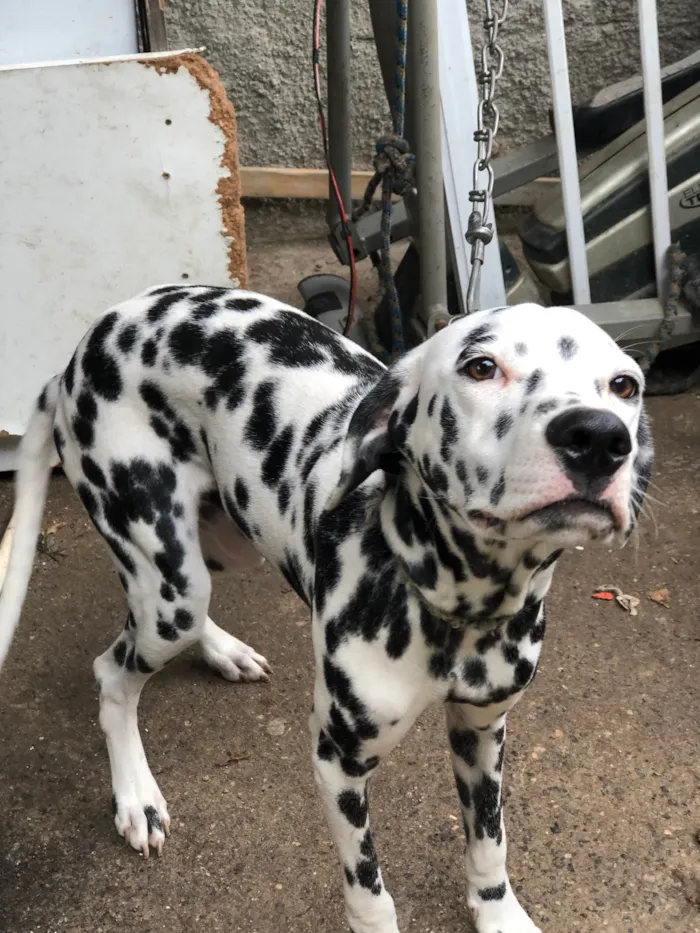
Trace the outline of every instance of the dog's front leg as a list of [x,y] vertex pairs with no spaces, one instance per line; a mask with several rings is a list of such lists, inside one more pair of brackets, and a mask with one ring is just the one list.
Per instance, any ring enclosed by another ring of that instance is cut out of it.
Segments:
[[313,757],[315,776],[335,846],[344,870],[346,916],[353,933],[399,933],[393,899],[384,887],[369,825],[367,785],[380,760],[375,757],[365,757],[360,746],[351,757],[341,756],[322,728],[317,714],[313,712],[310,722],[313,746]]
[[466,868],[469,903],[477,933],[540,933],[518,902],[510,884],[506,868],[506,840],[502,809],[502,778],[505,744],[506,715],[502,713],[489,723],[488,710],[472,708],[464,704],[447,703],[447,723],[453,767],[460,800],[466,838]]

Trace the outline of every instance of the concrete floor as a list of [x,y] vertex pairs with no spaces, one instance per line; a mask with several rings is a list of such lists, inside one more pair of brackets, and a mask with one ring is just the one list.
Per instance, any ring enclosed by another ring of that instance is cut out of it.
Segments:
[[[162,859],[144,860],[125,847],[112,828],[107,760],[97,720],[97,700],[89,666],[123,625],[124,602],[107,554],[63,476],[52,481],[43,528],[54,526],[49,554],[39,554],[22,623],[0,685],[0,933],[108,933],[206,930],[210,933],[313,933],[344,930],[340,874],[315,794],[306,731],[312,681],[312,654],[306,609],[272,570],[218,579],[213,596],[213,617],[266,655],[276,671],[270,685],[238,686],[222,682],[193,655],[184,656],[148,685],[141,706],[141,721],[151,765],[169,802],[174,828]],[[700,626],[698,622],[700,396],[694,393],[650,402],[658,453],[653,504],[658,530],[645,520],[636,545],[616,554],[591,548],[563,559],[549,602],[550,625],[539,676],[511,717],[505,784],[511,877],[523,902],[545,933],[698,933],[700,929],[700,692]],[[385,879],[396,900],[403,933],[452,933],[469,930],[461,869],[462,840],[440,709],[429,711],[383,769],[372,794],[373,823]],[[251,252],[253,286],[293,301],[298,278],[334,266],[323,243],[260,245]],[[613,583],[641,599],[638,617],[590,597],[596,585]],[[0,482],[0,528],[11,512],[12,484]],[[667,585],[670,609],[651,602],[648,593]]]

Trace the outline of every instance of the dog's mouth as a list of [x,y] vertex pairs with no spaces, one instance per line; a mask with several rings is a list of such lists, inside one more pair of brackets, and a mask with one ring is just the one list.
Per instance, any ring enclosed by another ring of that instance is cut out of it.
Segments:
[[504,519],[499,518],[494,515],[483,510],[470,510],[467,514],[471,522],[481,529],[488,531],[495,531],[504,530],[506,523]]
[[570,497],[533,510],[519,517],[519,521],[524,522],[533,520],[548,530],[557,530],[571,527],[606,524],[612,529],[617,527],[617,522],[609,503],[584,498]]
[[576,530],[587,531],[597,536],[603,533],[620,530],[620,524],[610,505],[605,502],[578,497],[569,497],[519,514],[501,518],[483,510],[473,510],[468,513],[469,519],[477,526],[485,531],[496,532],[505,530],[506,523],[513,522],[551,532],[567,530]]

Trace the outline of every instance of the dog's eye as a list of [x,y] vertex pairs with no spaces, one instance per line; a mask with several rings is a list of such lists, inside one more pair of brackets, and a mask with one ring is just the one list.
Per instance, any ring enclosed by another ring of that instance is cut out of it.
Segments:
[[609,386],[612,393],[618,397],[625,400],[633,398],[639,394],[639,385],[635,379],[628,375],[620,375],[610,381]]
[[493,359],[486,357],[479,357],[468,362],[464,370],[470,378],[479,381],[483,381],[495,378],[500,371],[497,365]]

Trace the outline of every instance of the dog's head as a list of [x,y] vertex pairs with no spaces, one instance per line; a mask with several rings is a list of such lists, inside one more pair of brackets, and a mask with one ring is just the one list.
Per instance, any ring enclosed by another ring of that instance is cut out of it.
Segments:
[[652,469],[652,443],[642,405],[644,378],[639,366],[601,329],[578,311],[527,304],[461,317],[391,366],[361,402],[350,423],[344,449],[342,472],[330,509],[378,468],[391,472],[414,470],[432,497],[439,498],[477,534],[515,539],[550,539],[555,546],[570,546],[594,538],[626,540],[635,525]]

